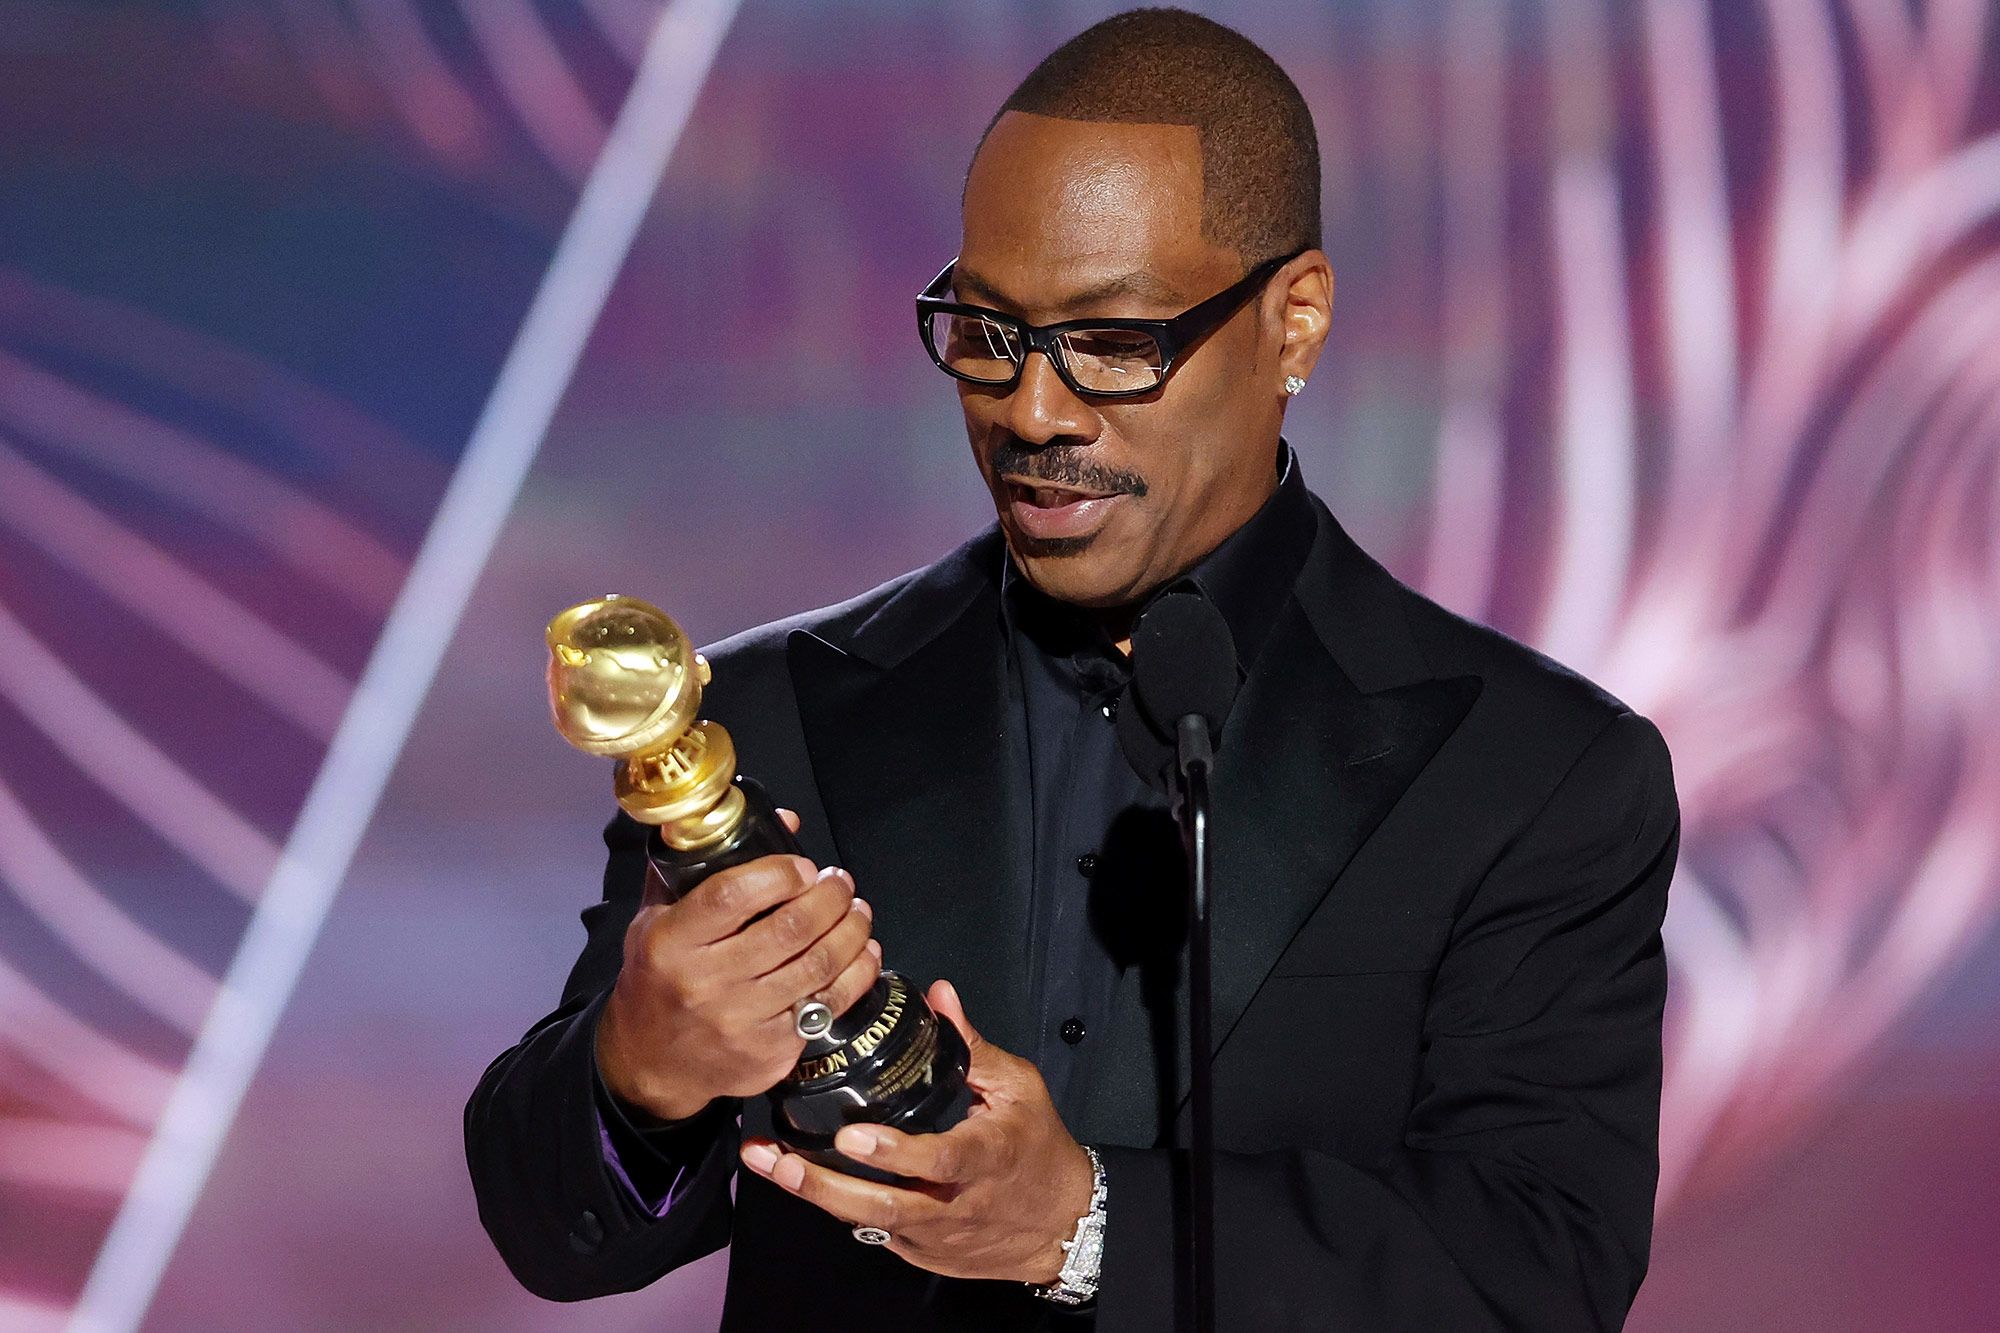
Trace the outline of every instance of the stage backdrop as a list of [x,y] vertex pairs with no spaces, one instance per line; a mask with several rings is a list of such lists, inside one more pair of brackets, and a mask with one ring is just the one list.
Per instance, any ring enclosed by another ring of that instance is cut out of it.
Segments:
[[[670,606],[702,641],[860,590],[934,557],[989,520],[947,384],[915,341],[909,299],[953,252],[961,171],[990,109],[1039,56],[1110,5],[732,0],[6,0],[0,7],[0,1326],[116,1328],[710,1328],[726,1257],[582,1310],[543,1304],[514,1287],[478,1227],[461,1159],[459,1108],[484,1064],[554,1001],[598,885],[609,773],[562,746],[543,712],[540,626],[571,599],[620,589]],[[1351,0],[1203,6],[1276,54],[1318,117],[1338,303],[1329,354],[1288,424],[1310,485],[1403,577],[1594,676],[1661,724],[1675,758],[1686,832],[1667,930],[1673,971],[1658,1238],[1637,1329],[1977,1328],[1994,1309],[2000,1126],[2000,445],[2000,13],[1974,0]]]

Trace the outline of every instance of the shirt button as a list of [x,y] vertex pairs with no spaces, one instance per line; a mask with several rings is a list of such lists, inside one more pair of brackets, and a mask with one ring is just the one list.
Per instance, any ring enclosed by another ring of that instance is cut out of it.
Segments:
[[581,1213],[576,1226],[568,1235],[570,1247],[581,1256],[596,1253],[604,1238],[605,1232],[602,1223],[594,1212],[586,1210]]
[[1108,719],[1115,719],[1118,709],[1118,702],[1119,696],[1114,695],[1109,701],[1101,706],[1100,710],[1103,716]]
[[1086,853],[1078,857],[1076,864],[1077,870],[1085,876],[1093,875],[1100,864],[1100,859],[1096,853]]
[[1072,1017],[1064,1021],[1060,1029],[1060,1035],[1064,1042],[1073,1046],[1081,1042],[1086,1034],[1086,1027],[1078,1017]]

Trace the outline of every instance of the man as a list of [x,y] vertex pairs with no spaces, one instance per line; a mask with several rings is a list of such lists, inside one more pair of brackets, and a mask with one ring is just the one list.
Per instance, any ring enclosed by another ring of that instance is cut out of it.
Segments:
[[[1275,62],[1231,30],[1177,10],[1139,10],[1095,25],[1044,60],[991,122],[966,176],[961,254],[920,302],[927,349],[952,376],[999,521],[939,562],[842,603],[716,645],[707,712],[731,730],[746,767],[792,808],[809,859],[769,857],[712,878],[675,906],[637,911],[646,829],[614,819],[604,891],[561,1007],[490,1068],[467,1109],[468,1150],[484,1222],[519,1279],[554,1300],[630,1289],[729,1243],[726,1328],[1172,1328],[1185,1290],[1174,1217],[1185,1207],[1187,1080],[1181,861],[1164,803],[1131,774],[1114,739],[1136,615],[1170,587],[1209,598],[1229,626],[1242,687],[1222,732],[1215,789],[1214,1055],[1219,1320],[1225,1328],[1588,1328],[1620,1324],[1646,1267],[1655,1174],[1664,970],[1659,930],[1680,827],[1668,757],[1655,727],[1583,678],[1418,596],[1360,551],[1304,482],[1280,426],[1326,339],[1334,279],[1319,243],[1317,147],[1308,110]],[[885,953],[966,1034],[980,1104],[962,1125],[933,1136],[849,1127],[840,1150],[913,1182],[878,1185],[781,1151],[761,1097],[800,1051],[789,1006],[810,993],[840,1010],[869,986]],[[1094,1214],[1104,1229],[1099,1271],[1063,1248]]]

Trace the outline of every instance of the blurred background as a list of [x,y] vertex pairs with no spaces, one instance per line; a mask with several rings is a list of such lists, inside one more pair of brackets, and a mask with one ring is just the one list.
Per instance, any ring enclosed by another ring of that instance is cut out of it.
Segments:
[[[854,593],[933,558],[991,520],[949,388],[916,343],[909,300],[955,250],[960,176],[991,109],[1049,48],[1119,5],[771,0],[0,0],[0,1328],[712,1328],[726,1256],[589,1307],[548,1306],[515,1287],[479,1229],[461,1155],[460,1108],[483,1066],[554,1002],[599,882],[608,774],[561,744],[544,713],[541,626],[564,603],[617,589],[667,605],[700,641]],[[2000,1305],[2000,938],[2000,12],[1974,0],[1269,0],[1196,6],[1263,43],[1300,83],[1318,119],[1338,302],[1329,356],[1287,424],[1309,483],[1399,576],[1593,676],[1661,724],[1675,758],[1686,832],[1668,925],[1673,977],[1655,1257],[1635,1329],[1978,1329]]]

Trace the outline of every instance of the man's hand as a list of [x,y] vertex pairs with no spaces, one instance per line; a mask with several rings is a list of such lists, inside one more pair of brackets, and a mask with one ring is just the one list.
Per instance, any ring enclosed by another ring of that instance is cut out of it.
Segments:
[[[716,872],[674,904],[642,907],[626,931],[622,970],[599,1023],[595,1051],[606,1086],[617,1096],[666,1120],[691,1117],[718,1096],[755,1096],[790,1073],[805,1045],[795,1031],[792,1005],[810,995],[842,1014],[873,985],[880,970],[881,947],[871,938],[871,913],[844,868],[818,869],[804,857],[773,855]],[[787,809],[780,815],[795,833],[798,816]]]
[[835,1144],[842,1153],[879,1169],[915,1179],[911,1188],[877,1184],[821,1167],[767,1139],[746,1139],[740,1153],[747,1167],[850,1224],[880,1227],[893,1237],[888,1247],[912,1264],[946,1276],[1053,1283],[1065,1258],[1059,1242],[1069,1239],[1090,1203],[1094,1173],[1089,1159],[1064,1126],[1034,1065],[983,1040],[967,1021],[954,988],[942,979],[927,992],[930,1006],[962,1032],[970,1051],[969,1084],[980,1098],[965,1121],[944,1133],[911,1135],[881,1126],[847,1126],[840,1131]]

